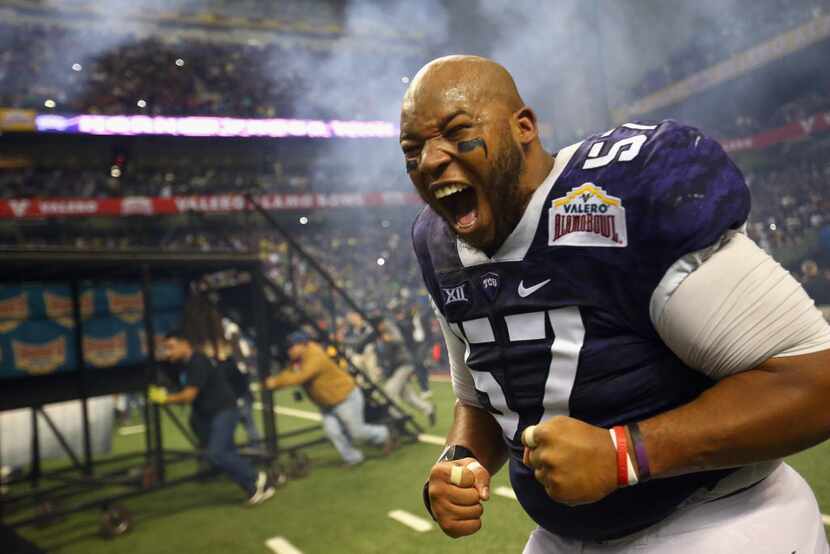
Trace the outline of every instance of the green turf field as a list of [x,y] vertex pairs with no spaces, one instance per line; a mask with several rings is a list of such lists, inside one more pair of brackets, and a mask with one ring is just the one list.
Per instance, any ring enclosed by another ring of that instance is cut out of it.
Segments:
[[[49,552],[87,554],[246,553],[271,553],[265,542],[272,537],[283,537],[305,554],[324,553],[486,553],[520,552],[533,525],[514,500],[494,495],[486,505],[483,529],[474,536],[454,541],[446,537],[436,528],[420,534],[387,517],[391,510],[405,510],[419,516],[426,516],[421,502],[421,489],[426,473],[440,450],[439,446],[421,443],[405,446],[386,459],[373,449],[367,449],[368,461],[357,468],[342,468],[334,448],[327,444],[306,450],[313,464],[310,476],[288,482],[271,501],[254,508],[242,507],[243,494],[233,484],[220,478],[203,483],[190,483],[123,502],[135,517],[132,531],[111,541],[98,536],[99,513],[93,510],[74,515],[45,528],[26,528],[21,534]],[[825,444],[794,457],[790,461],[814,487],[824,513],[830,513],[830,465],[825,461],[830,455],[830,447]],[[439,409],[438,424],[425,432],[442,436],[448,427],[453,396],[448,382],[431,383]],[[115,435],[114,454],[142,448],[143,434]],[[295,402],[287,392],[277,395],[278,405],[315,413],[315,408],[306,402]],[[312,422],[295,417],[278,416],[279,431],[308,426]],[[165,446],[175,448],[185,447],[185,441],[170,424],[166,426]],[[492,488],[508,485],[505,470],[496,476]],[[191,465],[177,471],[193,470]]]

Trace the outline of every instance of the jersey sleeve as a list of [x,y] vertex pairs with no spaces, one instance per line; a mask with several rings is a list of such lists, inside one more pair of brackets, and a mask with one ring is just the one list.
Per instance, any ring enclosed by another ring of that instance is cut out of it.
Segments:
[[470,369],[466,366],[465,355],[466,347],[462,340],[454,334],[445,318],[439,311],[433,302],[432,307],[441,329],[447,351],[452,385],[456,398],[463,404],[476,407],[483,408],[478,396]]
[[802,355],[830,349],[830,327],[801,286],[785,269],[743,234],[737,234],[681,282],[653,321],[665,344],[690,367],[696,369],[717,380],[738,372],[754,368],[772,357]]
[[[653,295],[667,293],[680,283],[664,279],[668,271],[680,261],[697,266],[719,247],[720,243],[743,227],[750,211],[750,193],[741,172],[718,143],[695,128],[668,120],[655,124],[630,123],[586,140],[574,162],[569,177],[575,204],[579,203],[578,190],[590,188],[607,195],[603,202],[615,207],[614,226],[621,238],[599,246],[616,246],[620,248],[588,248],[583,251],[601,263],[613,278],[595,278],[604,285],[599,293],[612,296],[640,329],[654,332],[650,310]],[[667,290],[657,291],[658,287],[667,283],[671,285]]]
[[718,143],[695,128],[668,121],[658,125],[643,147],[637,185],[639,189],[634,208],[638,209],[637,217],[630,219],[629,237],[642,262],[667,268],[680,258],[716,244],[730,231],[737,230],[746,222],[750,208],[750,193],[741,172]]
[[433,219],[429,208],[425,206],[416,217],[412,227],[412,241],[413,247],[422,275],[423,280],[438,314],[443,314],[440,308],[443,304],[440,295],[440,291],[435,274],[435,270],[428,244],[430,233],[434,232],[432,228]]

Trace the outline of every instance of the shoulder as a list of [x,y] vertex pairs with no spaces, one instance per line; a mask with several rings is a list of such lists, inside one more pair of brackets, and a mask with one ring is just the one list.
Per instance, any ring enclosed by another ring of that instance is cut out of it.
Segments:
[[606,186],[614,187],[622,193],[646,195],[659,200],[662,195],[675,196],[677,191],[712,186],[737,193],[745,193],[748,201],[748,191],[740,172],[718,142],[705,135],[697,128],[670,119],[659,122],[626,123],[604,133],[591,136],[583,142],[571,164],[571,170],[586,179],[601,179]]
[[425,206],[416,217],[412,227],[412,240],[415,253],[423,278],[428,290],[433,298],[437,303],[440,298],[436,276],[437,272],[445,271],[462,267],[458,253],[456,237],[444,220],[428,206]]
[[695,128],[672,120],[652,123],[627,123],[601,134],[591,136],[582,143],[570,164],[563,190],[567,195],[557,200],[560,205],[590,202],[592,196],[601,196],[599,203],[610,203],[619,207],[620,218],[624,217],[629,241],[634,248],[646,246],[643,253],[661,245],[671,251],[668,256],[678,255],[705,247],[713,243],[729,230],[738,228],[747,220],[750,207],[750,195],[742,174],[718,143]]
[[305,361],[316,363],[328,361],[330,358],[321,344],[314,342],[310,342],[307,347],[307,351],[303,357]]
[[424,244],[429,234],[429,229],[436,214],[426,204],[417,214],[413,222],[411,230],[412,243],[417,245]]
[[417,215],[413,223],[411,233],[413,246],[418,260],[422,267],[426,265],[430,265],[431,253],[439,245],[446,245],[455,243],[454,237],[446,224],[437,213],[428,206],[424,206]]
[[208,357],[200,353],[194,353],[194,354],[186,365],[186,372],[188,376],[188,382],[193,385],[200,386],[206,381],[210,379],[210,375],[214,370],[214,365]]
[[198,352],[193,354],[190,361],[190,365],[191,367],[203,370],[208,370],[213,368],[214,364],[209,357],[201,353]]

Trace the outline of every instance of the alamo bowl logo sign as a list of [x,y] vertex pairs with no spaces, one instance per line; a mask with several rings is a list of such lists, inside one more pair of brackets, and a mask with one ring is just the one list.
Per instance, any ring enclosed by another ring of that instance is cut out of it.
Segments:
[[12,339],[12,350],[17,368],[32,375],[39,375],[51,373],[66,362],[66,337],[62,336],[44,343],[29,343]]
[[87,362],[96,367],[110,367],[115,365],[127,356],[127,340],[126,333],[123,331],[107,338],[98,338],[83,336],[83,345],[85,358]]
[[120,293],[113,290],[107,289],[106,293],[111,313],[120,319],[128,323],[135,323],[139,321],[143,318],[143,312],[144,308],[142,291],[131,293]]
[[555,199],[549,211],[549,246],[627,247],[627,234],[625,210],[620,199],[609,195],[600,187],[592,183],[586,183],[573,189],[566,196]]

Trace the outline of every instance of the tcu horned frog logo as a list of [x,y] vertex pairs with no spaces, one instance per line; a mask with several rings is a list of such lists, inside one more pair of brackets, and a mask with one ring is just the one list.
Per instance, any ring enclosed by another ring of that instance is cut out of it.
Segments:
[[549,213],[549,246],[558,246],[627,247],[627,234],[625,210],[620,199],[609,195],[600,187],[592,183],[586,183],[571,190],[568,194],[553,201]]

